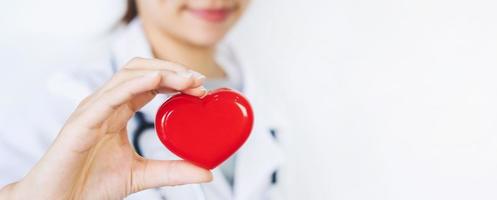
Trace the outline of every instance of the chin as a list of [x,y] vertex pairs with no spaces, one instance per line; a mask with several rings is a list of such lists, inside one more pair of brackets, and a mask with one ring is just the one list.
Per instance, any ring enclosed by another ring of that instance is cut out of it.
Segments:
[[[225,34],[223,33],[202,32],[201,32],[197,32],[196,34],[191,36],[188,40],[193,44],[197,46],[208,47],[212,47],[217,45],[223,38]],[[198,34],[201,33],[203,34]]]

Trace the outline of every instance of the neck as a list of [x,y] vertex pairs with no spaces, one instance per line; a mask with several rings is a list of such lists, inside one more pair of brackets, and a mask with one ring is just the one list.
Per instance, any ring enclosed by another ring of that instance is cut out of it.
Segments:
[[202,73],[208,78],[222,78],[226,76],[224,72],[215,61],[215,46],[210,47],[206,47],[194,45],[165,33],[152,29],[148,29],[144,24],[145,34],[151,46],[153,55],[159,59],[175,62],[183,65],[192,70]]

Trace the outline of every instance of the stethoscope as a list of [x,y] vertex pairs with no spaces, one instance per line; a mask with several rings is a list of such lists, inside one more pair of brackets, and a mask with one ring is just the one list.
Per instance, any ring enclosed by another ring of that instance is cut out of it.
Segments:
[[[140,145],[140,139],[143,134],[148,130],[150,129],[154,129],[154,123],[146,120],[145,114],[143,112],[139,111],[137,112],[136,112],[134,116],[134,120],[136,121],[137,125],[136,129],[132,132],[132,143],[134,147],[136,152],[141,156],[143,156],[143,151]],[[194,196],[195,194],[195,199],[202,200],[206,200],[206,196],[202,186],[199,184],[196,184],[192,185],[192,187]],[[167,199],[162,193],[158,187],[156,190],[160,196],[162,200],[167,200]]]
[[[143,156],[143,150],[140,145],[140,138],[147,130],[154,129],[154,123],[147,120],[144,113],[141,111],[137,111],[133,117],[137,124],[136,129],[132,131],[131,138],[132,144],[136,152],[141,156]],[[195,199],[202,200],[206,200],[206,195],[203,187],[199,184],[192,185],[193,194],[195,195]],[[278,170],[275,170],[271,175],[271,179],[270,181],[271,185],[276,185],[278,182]],[[278,137],[277,130],[273,128],[269,128],[269,133],[274,140],[278,141]],[[114,57],[112,57],[111,62],[111,66],[114,73],[117,72],[117,65]],[[156,189],[162,200],[168,200],[161,192],[160,188]]]
[[[154,129],[154,123],[147,120],[144,113],[138,110],[133,117],[137,124],[136,129],[132,133],[131,138],[132,136],[132,143],[134,147],[136,152],[141,156],[143,156],[143,151],[140,145],[140,138],[146,131],[150,129]],[[194,196],[195,194],[195,199],[202,200],[206,200],[205,192],[203,188],[200,184],[196,184],[192,186]],[[278,172],[276,169],[271,175],[271,181],[270,179],[272,185],[276,185],[278,181]],[[274,140],[278,139],[277,129],[269,129],[269,135],[270,133]],[[160,196],[162,200],[168,200],[161,192],[159,188],[156,189]]]
[[[147,120],[144,113],[139,111],[134,114],[134,120],[136,121],[137,125],[136,129],[132,133],[132,143],[134,147],[136,152],[141,156],[143,156],[143,151],[140,145],[140,138],[146,131],[150,129],[154,129],[154,123]],[[206,196],[203,188],[200,184],[192,185],[193,193],[196,197],[195,199],[202,200],[206,200]],[[278,182],[278,172],[276,169],[271,175],[271,179],[270,181],[272,185],[276,185]],[[269,133],[275,141],[278,139],[277,129],[269,129]],[[156,189],[160,195],[162,200],[167,200],[167,198],[161,193],[160,189]]]

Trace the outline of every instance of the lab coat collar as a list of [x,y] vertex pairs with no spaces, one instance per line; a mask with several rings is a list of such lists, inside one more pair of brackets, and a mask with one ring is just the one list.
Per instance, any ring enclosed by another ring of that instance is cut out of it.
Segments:
[[[234,195],[234,199],[239,200],[244,200],[253,199],[258,192],[265,192],[263,188],[270,185],[271,177],[272,173],[278,168],[282,161],[282,152],[277,143],[270,133],[271,124],[268,117],[266,118],[268,111],[261,105],[264,105],[264,100],[258,97],[256,92],[253,87],[254,83],[249,71],[242,69],[229,48],[225,45],[221,45],[218,49],[217,56],[219,61],[228,73],[232,72],[235,70],[241,70],[243,77],[244,93],[251,103],[254,111],[254,124],[252,132],[246,143],[242,146],[238,152],[235,174],[235,185],[232,191],[222,173],[217,169],[213,170],[214,180],[212,183],[218,196],[229,197]],[[112,46],[112,50],[114,66],[121,67],[134,57],[153,58],[151,49],[143,31],[142,25],[137,17],[129,25],[118,32]],[[159,98],[158,100],[150,104],[159,104],[147,108],[158,107],[164,100]],[[153,120],[152,116],[147,116],[148,120]],[[156,114],[152,111],[151,113]]]
[[146,58],[153,58],[151,48],[143,30],[142,24],[138,18],[134,18],[128,25],[124,27],[120,27],[120,30],[117,31],[115,38],[112,45],[113,61],[115,66],[119,67],[119,68],[123,66],[133,58],[137,57]]

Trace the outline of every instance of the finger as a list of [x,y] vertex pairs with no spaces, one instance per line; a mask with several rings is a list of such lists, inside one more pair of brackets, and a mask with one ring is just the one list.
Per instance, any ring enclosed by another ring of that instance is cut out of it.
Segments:
[[124,69],[135,70],[166,70],[173,71],[179,73],[191,73],[195,79],[199,81],[201,85],[201,83],[206,77],[200,73],[195,71],[191,70],[187,67],[178,63],[157,59],[151,59],[139,58],[138,57],[131,59],[124,67]]
[[161,82],[161,87],[165,88],[169,88],[173,89],[177,91],[181,91],[198,87],[202,85],[204,80],[202,79],[200,80],[194,77],[192,72],[186,71],[173,73],[168,71],[161,71],[161,74],[163,78]]
[[188,68],[180,64],[168,61],[156,59],[149,59],[136,57],[132,59],[122,68],[127,69],[148,69],[165,70],[169,70],[178,72],[180,71],[184,71],[188,70]]
[[182,91],[184,90],[198,87],[202,85],[205,78],[197,78],[192,71],[186,71],[176,72],[168,70],[145,70],[123,70],[117,73],[99,92],[100,94],[112,88],[113,88],[122,83],[130,80],[134,78],[139,77],[152,72],[158,71],[162,77],[161,82],[161,86],[164,88],[168,88],[174,91]]
[[[94,102],[89,105],[85,112],[81,114],[77,122],[81,123],[88,128],[94,128],[98,127],[122,105],[132,100],[134,97],[148,92],[152,94],[154,90],[160,88],[161,77],[159,72],[153,72],[153,73],[142,76],[129,81],[117,86],[114,88],[102,94],[101,96],[94,100]],[[126,115],[131,115],[134,113],[130,112]],[[152,98],[146,98],[150,100]]]
[[194,165],[186,161],[178,160],[140,160],[141,164],[134,170],[134,175],[132,184],[135,192],[151,188],[166,186],[173,186],[186,184],[201,183],[212,181],[212,175],[210,171]]
[[161,87],[158,91],[162,93],[166,93],[181,92],[185,90],[196,88],[193,92],[189,91],[188,94],[201,97],[202,94],[204,93],[201,86],[205,77],[201,79],[194,78],[194,74],[187,71],[185,72],[175,72],[167,70],[123,70],[113,76],[111,80],[103,86],[91,96],[85,104],[86,107],[90,103],[95,102],[101,96],[106,92],[129,80],[146,75],[147,74],[155,72],[159,72],[161,77],[160,87]]
[[[183,77],[187,79],[186,81],[193,81],[192,88],[198,87],[203,84],[206,77],[200,73],[189,69],[179,64],[172,62],[155,59],[133,58],[123,68],[123,69],[116,73],[108,83],[97,90],[95,97],[108,90],[123,82],[131,79],[136,76],[140,76],[149,72],[157,70],[164,71],[164,75],[168,72],[175,72],[178,76]],[[181,85],[178,86],[181,88],[172,88],[172,92],[182,92],[181,87]],[[198,92],[186,92],[195,96]]]
[[160,93],[170,93],[181,92],[189,95],[196,96],[200,98],[201,98],[205,97],[208,93],[208,90],[203,86],[199,86],[199,87],[188,89],[181,91],[180,91],[164,88],[156,90]]
[[202,98],[206,96],[208,93],[207,89],[203,86],[201,86],[194,88],[185,90],[182,92],[189,95],[196,96]]

